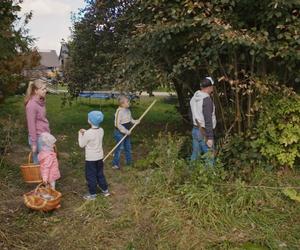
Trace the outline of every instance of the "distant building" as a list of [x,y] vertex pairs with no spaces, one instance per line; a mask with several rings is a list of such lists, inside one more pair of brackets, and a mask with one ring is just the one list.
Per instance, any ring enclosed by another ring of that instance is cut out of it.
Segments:
[[40,61],[40,65],[36,67],[33,69],[24,71],[24,75],[29,77],[31,78],[46,77],[50,77],[48,76],[54,73],[52,72],[58,71],[60,67],[60,62],[58,58],[57,54],[55,50],[49,50],[47,51],[39,51],[39,54],[41,58]]
[[40,64],[40,66],[44,68],[45,69],[52,71],[57,70],[59,69],[60,63],[57,55],[55,50],[52,50],[48,51],[40,51],[39,53],[41,57]]
[[61,42],[61,47],[59,55],[59,60],[61,68],[63,71],[66,62],[68,58],[69,54],[68,56],[69,51],[67,45],[67,44],[64,40],[63,38]]

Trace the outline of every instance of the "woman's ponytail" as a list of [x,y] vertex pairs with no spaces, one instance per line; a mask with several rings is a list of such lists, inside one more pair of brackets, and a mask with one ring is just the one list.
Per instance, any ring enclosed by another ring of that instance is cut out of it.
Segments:
[[34,82],[32,81],[30,81],[27,88],[24,100],[25,107],[33,94],[34,90],[33,92],[34,86]]
[[30,81],[27,88],[26,93],[24,100],[24,101],[25,107],[29,101],[34,94],[35,94],[35,90],[36,90],[42,87],[46,84],[43,80],[39,79],[37,79],[33,81]]

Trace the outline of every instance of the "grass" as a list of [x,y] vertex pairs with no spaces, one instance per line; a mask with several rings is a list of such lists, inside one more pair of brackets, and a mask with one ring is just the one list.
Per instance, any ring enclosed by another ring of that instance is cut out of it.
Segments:
[[[286,184],[300,186],[299,172],[288,173],[278,177],[278,173],[270,172],[259,169],[253,171],[250,183],[245,183],[239,179],[229,183],[226,172],[218,168],[213,171],[204,171],[201,165],[187,172],[185,162],[179,159],[174,161],[176,153],[180,150],[182,139],[171,136],[156,141],[156,148],[149,157],[148,163],[150,167],[142,171],[140,177],[136,181],[135,203],[141,212],[137,212],[137,225],[141,225],[141,232],[134,241],[138,249],[151,249],[153,241],[148,241],[147,237],[142,237],[145,229],[151,228],[150,238],[154,238],[158,249],[250,249],[299,249],[300,243],[299,227],[300,223],[298,215],[300,211],[299,203],[293,202],[283,195],[282,189],[269,189],[259,187],[264,186],[278,187]],[[162,149],[166,149],[166,144],[168,149],[161,153]]]
[[[27,136],[24,120],[24,109],[21,97],[9,98],[0,109],[0,122],[13,123],[15,129],[11,148],[0,168],[0,249],[7,249],[228,249],[300,249],[300,204],[287,198],[280,189],[249,188],[248,186],[282,186],[287,185],[300,186],[300,176],[297,171],[284,173],[269,172],[258,169],[252,173],[250,184],[239,179],[228,181],[227,173],[220,168],[212,172],[204,171],[201,163],[193,167],[185,160],[190,152],[190,138],[181,122],[174,103],[160,99],[133,134],[133,156],[136,161],[134,168],[125,168],[121,171],[113,171],[110,167],[110,162],[106,162],[106,174],[112,194],[111,198],[98,197],[96,201],[86,202],[81,199],[86,190],[83,166],[85,153],[77,146],[77,131],[81,128],[88,128],[87,113],[92,110],[99,109],[103,111],[105,116],[103,127],[105,131],[104,148],[107,153],[113,146],[113,115],[117,106],[115,101],[78,100],[70,106],[62,107],[61,96],[47,96],[47,113],[52,132],[58,139],[62,177],[57,188],[63,193],[62,208],[50,213],[39,213],[28,210],[22,203],[22,194],[32,189],[33,185],[24,185],[17,166],[24,162],[28,153]],[[139,117],[151,102],[152,98],[144,98],[131,105],[134,118]],[[10,115],[11,121],[6,120]]]

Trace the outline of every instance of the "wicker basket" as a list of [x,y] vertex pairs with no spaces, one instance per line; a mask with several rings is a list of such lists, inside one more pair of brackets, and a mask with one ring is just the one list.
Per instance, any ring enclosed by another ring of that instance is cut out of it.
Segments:
[[32,160],[32,152],[30,152],[28,156],[28,163],[26,164],[21,165],[20,167],[24,181],[27,183],[41,183],[42,181],[42,179],[40,171],[40,165],[38,164],[32,163],[31,158]]
[[[28,163],[21,165],[20,167],[24,181],[27,183],[41,183],[42,181],[42,179],[40,171],[40,165],[32,162],[32,152],[30,152],[28,156]],[[58,146],[54,145],[54,150],[56,153],[58,159],[58,152],[57,147]]]
[[41,183],[33,190],[23,195],[25,205],[29,208],[34,210],[46,212],[54,210],[60,207],[60,203],[62,195],[61,193],[51,188],[47,185],[45,185]]

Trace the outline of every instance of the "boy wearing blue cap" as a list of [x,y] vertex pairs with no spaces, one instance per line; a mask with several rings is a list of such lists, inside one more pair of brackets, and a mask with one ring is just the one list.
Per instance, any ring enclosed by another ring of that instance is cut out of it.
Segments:
[[82,197],[87,200],[95,200],[96,196],[97,183],[101,189],[104,196],[109,196],[108,186],[104,175],[103,168],[103,150],[102,146],[104,131],[99,125],[103,120],[104,116],[101,111],[92,111],[88,113],[88,122],[91,126],[91,128],[87,130],[81,128],[78,133],[78,140],[80,148],[85,148],[85,172],[89,193]]

